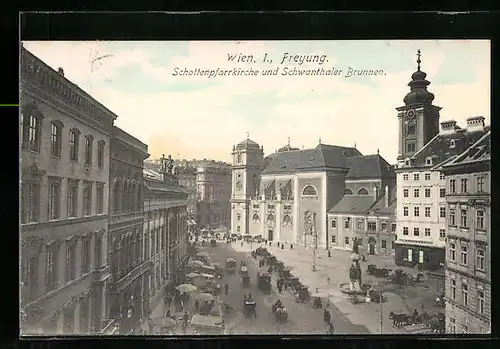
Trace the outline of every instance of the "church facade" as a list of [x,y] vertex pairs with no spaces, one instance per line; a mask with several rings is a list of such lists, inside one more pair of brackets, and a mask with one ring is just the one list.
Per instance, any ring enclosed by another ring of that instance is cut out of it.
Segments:
[[[349,180],[347,176],[353,166],[355,171],[360,171],[359,167],[367,165],[374,161],[362,161],[380,156],[376,155],[363,156],[355,147],[346,147],[323,144],[319,143],[315,148],[300,150],[292,147],[288,144],[269,156],[264,157],[263,147],[249,139],[247,139],[233,147],[231,217],[231,231],[237,234],[259,236],[270,241],[281,241],[329,249],[328,211],[344,197]],[[390,167],[384,159],[385,167]]]

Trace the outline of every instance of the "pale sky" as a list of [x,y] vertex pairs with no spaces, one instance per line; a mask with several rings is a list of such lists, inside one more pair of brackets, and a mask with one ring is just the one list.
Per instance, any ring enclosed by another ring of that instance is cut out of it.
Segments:
[[[428,89],[436,96],[433,104],[441,107],[441,121],[453,119],[462,127],[468,117],[483,115],[490,124],[490,42],[486,41],[415,40],[411,41],[307,41],[173,42],[169,41],[141,42],[126,41],[90,42],[24,42],[25,47],[55,69],[63,67],[66,77],[86,91],[118,116],[115,124],[147,144],[152,159],[168,153],[175,158],[203,158],[230,161],[232,146],[245,139],[248,131],[251,139],[263,145],[266,155],[286,144],[289,136],[293,146],[311,148],[318,144],[319,138],[325,144],[356,147],[365,155],[379,152],[391,163],[396,163],[398,130],[396,107],[402,106],[411,76],[416,69],[416,50],[422,51],[421,66],[431,84]],[[182,69],[252,69],[260,71],[279,68],[277,76],[208,76],[173,76],[176,67]],[[343,69],[342,74],[335,76],[281,76],[285,67],[303,69]],[[280,64],[285,53],[327,55],[324,64],[291,62]],[[349,67],[356,69],[383,69],[385,75],[346,77]],[[239,63],[228,60],[228,55],[253,54],[256,63]],[[109,54],[94,66],[92,72],[90,60]],[[272,63],[263,62],[265,52]]]

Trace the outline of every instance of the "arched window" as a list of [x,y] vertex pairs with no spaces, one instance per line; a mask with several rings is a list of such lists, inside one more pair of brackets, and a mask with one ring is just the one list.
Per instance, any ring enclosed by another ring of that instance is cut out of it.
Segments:
[[252,219],[254,222],[258,222],[260,220],[260,216],[256,213],[254,213],[252,217]]
[[362,188],[358,190],[357,194],[360,195],[367,195],[369,194],[367,190],[364,188]]
[[55,157],[59,158],[61,154],[61,147],[62,131],[63,125],[61,121],[57,120],[56,120],[51,123],[51,155]]
[[116,213],[120,212],[120,182],[118,181],[116,181],[114,185],[113,192],[113,201],[114,199],[113,205],[114,213]]
[[302,196],[317,196],[317,190],[311,185],[307,185],[303,190]]
[[242,159],[242,158],[241,154],[238,154],[237,157],[237,163],[241,163]]
[[44,116],[33,106],[31,105],[24,108],[21,114],[22,129],[21,130],[21,140],[23,148],[27,149],[34,152],[40,152],[41,132],[41,123]]
[[133,213],[134,212],[136,211],[135,202],[135,195],[136,187],[135,183],[133,184],[132,184],[129,197],[130,205],[130,209]]
[[290,216],[291,215],[285,215],[283,218],[283,225],[286,226],[291,226],[292,224],[292,220]]
[[406,126],[407,130],[407,135],[414,135],[415,133],[415,121],[413,120],[409,120],[411,121],[408,121]]
[[351,189],[345,189],[344,194],[345,195],[353,195],[353,193]]
[[274,222],[275,220],[275,218],[273,214],[269,214],[267,217],[267,221],[270,222]]

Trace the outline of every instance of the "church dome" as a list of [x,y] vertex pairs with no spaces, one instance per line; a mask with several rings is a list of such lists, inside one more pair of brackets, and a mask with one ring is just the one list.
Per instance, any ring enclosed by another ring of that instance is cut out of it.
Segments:
[[243,141],[237,144],[236,149],[260,149],[260,148],[259,144],[252,140],[248,138]]
[[432,93],[427,90],[427,86],[431,84],[426,78],[427,74],[420,70],[420,62],[421,64],[420,55],[420,49],[417,52],[417,71],[413,73],[411,77],[413,79],[407,84],[410,88],[410,92],[404,97],[404,104],[408,105],[420,103],[432,103],[435,97]]

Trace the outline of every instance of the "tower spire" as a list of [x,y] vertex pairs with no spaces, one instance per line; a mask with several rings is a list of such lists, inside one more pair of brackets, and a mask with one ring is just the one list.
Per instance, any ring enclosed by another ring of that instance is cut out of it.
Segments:
[[319,144],[321,144],[321,137],[319,137]]
[[246,138],[249,139],[249,132],[246,132]]
[[421,52],[419,48],[417,51],[417,71],[420,71],[421,57]]
[[288,146],[290,146],[290,137],[288,137]]

